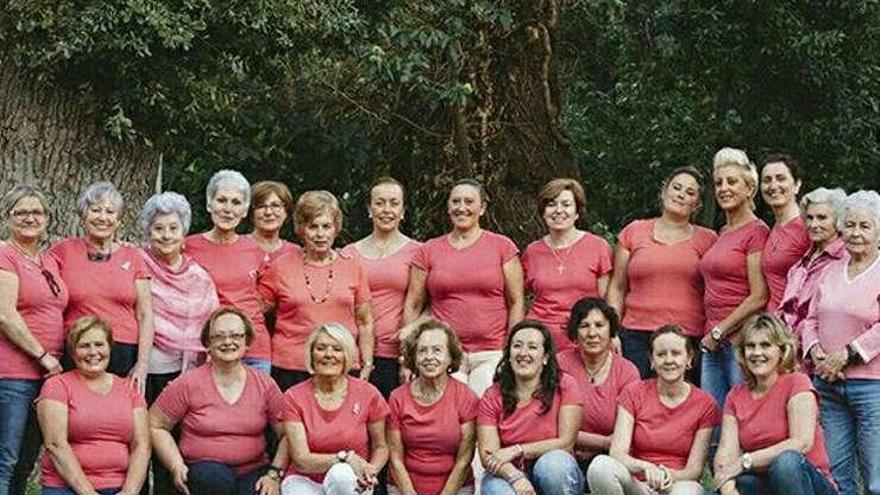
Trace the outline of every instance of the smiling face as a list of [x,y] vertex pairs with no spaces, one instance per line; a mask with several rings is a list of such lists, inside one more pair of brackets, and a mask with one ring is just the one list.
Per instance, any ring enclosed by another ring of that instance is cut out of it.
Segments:
[[611,338],[610,323],[603,313],[598,309],[592,309],[581,321],[578,327],[578,340],[581,349],[584,354],[594,356],[603,354],[610,350]]
[[715,170],[714,177],[715,196],[719,207],[725,211],[732,211],[747,205],[752,196],[753,189],[750,187],[745,178],[745,172],[736,166],[724,166]]
[[804,216],[805,224],[812,242],[817,246],[823,247],[837,236],[836,221],[836,211],[827,203],[810,203],[807,207]]
[[662,380],[668,383],[674,383],[684,379],[685,373],[691,358],[688,352],[686,338],[682,336],[671,333],[667,333],[659,336],[653,341],[651,359],[652,365],[658,376]]
[[384,183],[374,186],[371,190],[368,210],[373,224],[373,229],[379,231],[389,233],[398,230],[401,219],[402,220],[404,212],[404,205],[403,192],[400,186],[390,183]]
[[750,332],[743,345],[743,356],[746,362],[746,366],[756,380],[760,381],[778,374],[783,352],[782,348],[771,341],[769,333],[765,330]]
[[545,362],[545,344],[543,335],[538,329],[525,327],[519,330],[512,338],[510,344],[510,364],[515,377],[521,380],[527,380],[539,377],[543,369]]
[[110,353],[110,346],[106,334],[102,328],[92,328],[82,333],[75,346],[73,359],[76,367],[81,373],[88,375],[100,375],[105,371],[109,363]]
[[761,183],[760,187],[763,200],[767,204],[772,208],[777,209],[782,208],[794,203],[802,182],[795,179],[787,165],[783,162],[769,162],[763,168],[761,174]]
[[215,228],[222,232],[227,232],[234,231],[246,214],[248,206],[243,195],[239,192],[231,188],[220,187],[211,199],[208,205],[208,210]]
[[335,377],[343,375],[346,363],[345,351],[343,345],[338,341],[326,333],[322,332],[317,335],[312,348],[311,353],[313,370],[316,376]]
[[229,363],[242,360],[247,350],[247,335],[244,323],[239,315],[232,313],[227,313],[221,315],[215,319],[208,335],[209,343],[208,352],[212,360],[220,362]]
[[336,228],[333,219],[329,213],[320,213],[302,227],[300,235],[304,245],[304,249],[312,255],[319,258],[324,256],[332,249],[336,234]]
[[700,203],[700,187],[698,181],[691,175],[686,173],[682,173],[672,177],[663,192],[661,200],[663,209],[678,216],[688,218],[696,210]]
[[83,223],[87,236],[95,240],[100,241],[111,239],[119,225],[120,215],[119,208],[108,198],[99,198],[88,206],[83,214]]
[[466,231],[479,226],[479,219],[485,212],[486,206],[481,199],[479,190],[475,187],[467,184],[462,184],[454,187],[451,191],[448,200],[448,213],[453,224],[453,228],[457,230]]
[[7,225],[12,237],[20,242],[30,243],[40,239],[45,232],[48,222],[48,214],[40,201],[37,197],[29,196],[25,196],[20,199],[14,204],[7,217]]
[[452,359],[449,351],[448,338],[445,332],[440,329],[431,329],[421,333],[416,344],[415,355],[416,366],[419,376],[432,379],[447,373],[447,369],[451,366]]
[[168,260],[174,258],[180,253],[184,237],[184,230],[178,214],[174,213],[157,215],[150,224],[148,233],[150,249],[155,256],[161,259]]
[[852,257],[869,257],[875,254],[878,248],[878,237],[880,237],[880,230],[878,230],[877,220],[874,215],[868,208],[857,205],[846,212],[841,233],[847,250]]
[[579,217],[577,204],[572,190],[563,190],[557,196],[546,203],[543,216],[546,225],[551,231],[564,232],[574,228],[576,221]]
[[270,192],[260,203],[254,205],[253,216],[254,227],[259,231],[269,233],[279,232],[288,216],[284,203],[275,192]]

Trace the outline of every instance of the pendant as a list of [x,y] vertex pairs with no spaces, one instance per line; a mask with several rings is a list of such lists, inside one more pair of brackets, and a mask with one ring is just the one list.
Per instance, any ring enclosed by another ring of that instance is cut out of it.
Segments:
[[556,268],[558,273],[561,275],[565,270],[565,266],[561,264],[558,264]]

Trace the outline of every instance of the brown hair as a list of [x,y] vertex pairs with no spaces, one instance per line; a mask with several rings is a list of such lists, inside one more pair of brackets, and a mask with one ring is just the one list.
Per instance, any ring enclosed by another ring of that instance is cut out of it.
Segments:
[[402,199],[406,200],[405,199],[406,195],[406,190],[402,183],[396,179],[392,177],[388,176],[380,176],[374,180],[371,184],[369,188],[370,193],[367,197],[367,204],[369,205],[371,201],[371,194],[373,189],[378,186],[383,185],[393,185],[399,187],[401,191],[402,195]]
[[288,217],[292,216],[293,212],[293,197],[289,188],[283,183],[276,181],[261,181],[254,184],[251,188],[251,201],[250,205],[251,209],[250,214],[252,217],[257,207],[261,205],[273,192],[280,199],[284,206],[285,211]]
[[294,211],[294,222],[297,233],[301,235],[306,225],[322,214],[326,214],[330,215],[337,233],[342,230],[342,212],[337,198],[331,193],[325,190],[305,191],[297,200]]
[[672,324],[668,324],[660,327],[651,334],[649,342],[649,349],[653,355],[654,343],[661,335],[672,334],[681,337],[685,342],[686,351],[688,354],[689,359],[694,357],[694,349],[691,341],[684,332],[680,326]]
[[209,317],[203,326],[200,336],[200,342],[205,348],[209,348],[210,338],[210,331],[213,327],[217,319],[222,316],[228,314],[232,314],[237,316],[242,320],[245,333],[245,341],[248,346],[253,342],[255,335],[253,324],[249,316],[242,310],[236,307],[230,306],[224,306],[215,310]]
[[109,347],[112,347],[113,343],[112,330],[109,324],[105,321],[95,316],[89,315],[77,319],[69,329],[66,341],[66,348],[69,356],[73,356],[77,345],[85,333],[93,329],[99,329],[104,333]]
[[765,331],[771,343],[779,347],[781,351],[780,361],[777,370],[781,373],[790,373],[796,371],[798,366],[796,360],[797,347],[795,339],[787,325],[776,316],[769,313],[761,313],[747,320],[741,330],[738,341],[735,346],[735,356],[747,384],[753,389],[756,385],[756,379],[747,366],[745,355],[745,348],[748,339],[758,333]]
[[546,206],[564,191],[568,190],[573,194],[578,214],[582,219],[585,215],[586,201],[585,191],[580,183],[573,179],[567,178],[558,178],[550,181],[543,186],[538,195],[538,215],[543,216]]
[[416,326],[415,330],[407,337],[403,343],[403,365],[407,368],[417,373],[416,362],[416,355],[418,340],[423,333],[432,330],[440,330],[446,335],[448,351],[450,356],[451,363],[448,372],[455,372],[459,370],[463,357],[463,351],[460,341],[454,331],[446,324],[434,318],[429,318]]

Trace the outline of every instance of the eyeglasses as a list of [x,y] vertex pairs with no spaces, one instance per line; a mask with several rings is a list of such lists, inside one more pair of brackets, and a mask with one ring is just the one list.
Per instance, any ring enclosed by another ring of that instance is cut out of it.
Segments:
[[270,203],[268,204],[262,204],[255,207],[255,209],[260,210],[271,210],[274,212],[279,212],[285,210],[285,205],[280,203]]
[[61,288],[57,281],[54,277],[51,272],[50,272],[44,268],[41,271],[42,276],[44,277],[54,297],[58,297],[61,292]]
[[9,213],[18,221],[22,221],[30,217],[38,219],[43,218],[46,214],[45,210],[39,209],[41,210],[14,210]]
[[239,342],[244,341],[246,337],[246,333],[235,333],[231,334],[215,334],[209,336],[209,341],[214,344],[222,343],[229,339],[235,342]]

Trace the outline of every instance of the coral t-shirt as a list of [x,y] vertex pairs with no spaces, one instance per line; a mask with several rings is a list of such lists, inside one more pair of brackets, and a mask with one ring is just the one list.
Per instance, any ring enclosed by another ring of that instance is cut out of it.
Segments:
[[423,244],[411,264],[427,273],[426,285],[429,296],[432,315],[450,325],[457,335],[466,351],[471,352],[503,349],[507,330],[508,314],[503,265],[517,256],[518,250],[510,238],[483,229],[479,238],[470,246],[460,249],[453,247],[446,235],[432,239]]
[[[464,383],[450,377],[447,381],[447,386],[440,398],[433,404],[426,406],[415,401],[412,394],[412,383],[406,383],[393,391],[389,401],[390,413],[388,419],[388,429],[400,431],[404,449],[404,465],[416,491],[421,495],[436,495],[441,492],[449,475],[453,468],[461,439],[461,425],[475,421],[479,399]],[[473,486],[473,480],[469,469],[463,486]]]
[[298,252],[302,249],[298,244],[282,239],[281,242],[281,246],[276,250],[272,252],[265,252],[263,260],[264,264],[268,264],[281,257],[282,256],[291,252]]
[[56,258],[63,278],[70,292],[70,299],[64,317],[64,325],[67,330],[81,317],[89,315],[97,316],[110,324],[115,342],[130,344],[138,344],[139,326],[136,315],[137,293],[135,282],[150,278],[138,249],[127,246],[121,246],[110,255],[110,259],[102,261],[92,261],[88,259],[88,248],[87,241],[79,236],[63,240],[49,249],[49,253]]
[[[68,410],[67,426],[69,443],[82,469],[92,486],[97,489],[118,488],[124,484],[128,469],[130,444],[134,435],[134,410],[146,407],[145,401],[127,380],[111,375],[112,383],[109,393],[101,394],[89,388],[77,370],[73,370],[47,379],[36,401],[53,400],[66,406]],[[59,488],[67,487],[67,483],[57,471],[54,463],[49,455],[44,455],[41,463],[42,481],[43,486]]]
[[169,419],[180,424],[181,432],[179,447],[182,457],[187,464],[205,461],[217,462],[230,466],[239,475],[249,472],[267,463],[264,432],[267,425],[282,422],[284,409],[282,395],[276,383],[267,375],[249,366],[245,366],[246,382],[239,398],[232,403],[227,402],[218,389],[213,374],[213,365],[209,362],[185,373],[170,383],[157,398],[156,405]]
[[[18,277],[18,296],[16,302],[16,310],[22,318],[30,332],[48,353],[56,357],[61,355],[64,343],[63,313],[68,301],[68,292],[54,258],[44,253],[39,255],[39,264],[34,263],[19,252],[10,244],[0,246],[0,271],[8,272]],[[4,333],[0,331],[0,378],[36,380],[43,376],[44,370],[35,359],[8,340]],[[43,274],[44,269],[58,285],[58,294],[54,295],[48,281]]]
[[798,262],[811,247],[810,237],[802,217],[798,216],[782,225],[774,224],[766,240],[765,249],[762,255],[761,267],[769,290],[769,296],[766,311],[775,311],[779,306],[785,292],[788,272],[793,265]]
[[612,268],[611,251],[606,240],[590,233],[586,233],[569,247],[562,249],[554,249],[542,238],[531,243],[523,253],[523,263],[526,290],[534,296],[527,318],[539,320],[549,327],[558,351],[575,346],[566,336],[566,327],[569,319],[571,308],[579,299],[586,297],[598,297],[597,284],[598,279],[609,274]]
[[594,384],[587,375],[579,349],[573,348],[558,354],[557,359],[561,370],[572,377],[577,384],[581,400],[584,407],[580,430],[586,432],[607,436],[613,432],[617,411],[617,401],[620,394],[626,386],[641,379],[638,370],[633,363],[621,356],[612,353],[610,370],[603,384]]

